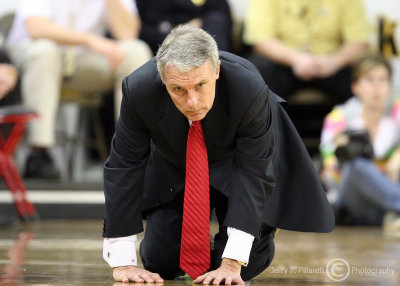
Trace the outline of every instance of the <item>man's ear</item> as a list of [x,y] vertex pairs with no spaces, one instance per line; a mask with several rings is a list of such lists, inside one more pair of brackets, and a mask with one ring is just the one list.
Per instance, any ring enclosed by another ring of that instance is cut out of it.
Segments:
[[216,79],[220,78],[219,77],[220,69],[221,62],[222,61],[218,60],[216,71]]

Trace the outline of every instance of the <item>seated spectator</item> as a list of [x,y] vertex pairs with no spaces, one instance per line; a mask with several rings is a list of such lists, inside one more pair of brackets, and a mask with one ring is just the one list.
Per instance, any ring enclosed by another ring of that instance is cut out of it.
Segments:
[[190,24],[196,27],[202,28],[214,36],[217,42],[219,50],[229,51],[231,43],[231,35],[232,21],[230,12],[230,8],[226,0],[173,0],[169,1],[159,0],[136,0],[137,5],[142,23],[140,34],[140,38],[149,44],[154,54],[172,28],[180,24]]
[[252,52],[247,56],[258,68],[271,89],[286,99],[300,89],[307,87],[312,87],[324,91],[337,103],[342,102],[350,97],[351,72],[349,66],[356,59],[366,51],[369,31],[362,0],[349,1],[345,0],[310,1],[286,0],[250,0],[245,22],[243,39],[246,44],[252,46]]
[[[140,21],[135,4],[132,0],[100,0],[96,1],[82,0],[71,1],[57,0],[21,0],[12,29],[7,40],[10,56],[22,73],[22,95],[24,103],[38,112],[40,118],[31,124],[29,140],[33,150],[27,160],[25,176],[31,178],[59,178],[60,174],[48,153],[48,148],[52,147],[55,142],[55,125],[61,87],[86,92],[106,92],[114,88],[116,112],[119,115],[119,108],[122,96],[121,83],[124,77],[150,59],[151,51],[145,43],[136,39],[139,32]],[[104,37],[107,28],[115,40]]]
[[400,185],[399,181],[400,163],[400,99],[394,100],[390,98],[390,87],[391,67],[385,59],[377,55],[369,55],[364,58],[356,65],[351,88],[355,96],[351,98],[343,104],[335,107],[325,118],[320,147],[323,160],[323,167],[322,178],[328,189],[328,196],[334,208],[338,223],[374,225],[381,224],[383,216],[388,212],[392,212],[392,222],[397,221],[397,231],[400,231]]

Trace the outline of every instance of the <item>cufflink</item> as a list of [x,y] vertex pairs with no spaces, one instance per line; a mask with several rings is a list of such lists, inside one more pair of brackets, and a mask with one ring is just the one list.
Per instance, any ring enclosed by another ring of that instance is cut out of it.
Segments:
[[245,263],[241,261],[237,260],[237,262],[238,262],[240,266],[242,266],[246,267],[248,263]]

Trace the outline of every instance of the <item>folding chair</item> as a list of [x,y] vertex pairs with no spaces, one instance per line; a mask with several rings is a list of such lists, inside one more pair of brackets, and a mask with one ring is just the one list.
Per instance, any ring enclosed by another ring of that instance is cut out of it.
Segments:
[[25,186],[21,178],[14,162],[13,155],[19,142],[25,134],[27,122],[37,117],[37,114],[23,106],[8,106],[4,107],[0,107],[0,174],[4,179],[8,188],[12,194],[13,200],[19,215],[22,220],[32,219],[37,217],[37,214],[34,205],[28,200]]

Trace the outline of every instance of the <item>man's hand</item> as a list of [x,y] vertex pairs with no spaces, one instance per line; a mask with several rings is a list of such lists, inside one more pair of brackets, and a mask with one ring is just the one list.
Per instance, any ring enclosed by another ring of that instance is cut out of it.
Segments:
[[336,57],[327,55],[320,55],[316,57],[317,70],[316,77],[323,78],[325,78],[333,75],[339,71],[340,67],[340,65]]
[[115,281],[120,282],[127,283],[131,282],[142,283],[142,282],[155,283],[163,282],[165,281],[161,278],[159,274],[148,271],[135,266],[123,266],[121,267],[117,267],[113,268],[113,277]]
[[310,54],[299,52],[298,52],[291,65],[293,73],[299,78],[306,81],[310,80],[315,77],[315,75],[317,68],[316,61],[314,56]]
[[1,99],[10,91],[15,87],[17,80],[18,74],[16,70],[12,65],[8,64],[0,64],[0,99]]
[[238,261],[226,258],[222,259],[221,266],[217,269],[204,274],[195,279],[194,282],[195,283],[207,285],[208,284],[218,285],[223,282],[225,285],[237,284],[238,285],[243,285],[245,284],[240,275],[241,270],[241,266]]

